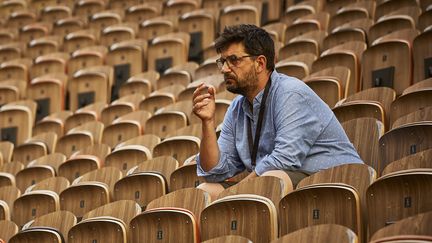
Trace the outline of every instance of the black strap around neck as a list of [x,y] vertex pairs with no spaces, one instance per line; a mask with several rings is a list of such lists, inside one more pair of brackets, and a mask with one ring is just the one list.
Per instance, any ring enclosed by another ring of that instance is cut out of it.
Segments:
[[[247,119],[248,129],[248,135],[249,149],[251,158],[251,162],[252,166],[256,166],[256,160],[258,147],[261,131],[264,115],[266,104],[266,102],[270,88],[271,84],[271,79],[270,77],[265,87],[265,89],[261,100],[261,104],[258,118],[256,130],[255,135],[255,137],[252,141],[252,128],[250,119]],[[252,112],[253,110],[253,103],[252,105]]]

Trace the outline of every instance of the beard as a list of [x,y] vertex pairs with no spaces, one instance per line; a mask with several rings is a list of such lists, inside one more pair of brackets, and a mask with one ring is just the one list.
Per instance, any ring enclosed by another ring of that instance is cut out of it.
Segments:
[[226,73],[225,72],[224,77],[226,88],[229,92],[242,95],[245,96],[251,92],[252,92],[257,89],[258,85],[258,77],[254,66],[243,78],[238,78],[238,76],[230,75],[232,74]]

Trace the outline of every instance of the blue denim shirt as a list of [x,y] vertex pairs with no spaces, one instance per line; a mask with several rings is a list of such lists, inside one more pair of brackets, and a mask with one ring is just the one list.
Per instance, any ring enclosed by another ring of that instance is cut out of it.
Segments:
[[236,97],[231,104],[226,113],[218,142],[220,153],[219,163],[213,168],[206,172],[201,168],[199,155],[197,159],[197,174],[204,177],[208,182],[219,182],[231,177],[246,169],[250,171],[254,170],[259,175],[270,170],[299,170],[311,173],[345,163],[363,163],[331,109],[302,81],[273,71],[271,75],[272,82],[269,93],[258,148],[256,167],[252,167],[249,148],[247,119],[251,119],[253,136],[254,138],[263,91],[254,98],[252,113],[248,100],[243,96]]

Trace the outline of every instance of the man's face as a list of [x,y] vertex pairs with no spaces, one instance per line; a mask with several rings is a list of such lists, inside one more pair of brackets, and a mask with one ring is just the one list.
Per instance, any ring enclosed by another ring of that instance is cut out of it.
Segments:
[[227,49],[221,52],[221,57],[224,61],[222,66],[221,71],[224,75],[225,85],[227,90],[233,93],[244,95],[248,94],[250,91],[254,91],[257,87],[258,83],[258,77],[255,68],[254,61],[254,57],[246,53],[244,49],[244,45],[241,43],[234,43],[229,45]]

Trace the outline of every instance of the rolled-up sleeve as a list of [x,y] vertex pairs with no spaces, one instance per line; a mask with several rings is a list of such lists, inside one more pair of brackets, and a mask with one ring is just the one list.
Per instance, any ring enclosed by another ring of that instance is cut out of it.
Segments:
[[294,170],[300,168],[311,148],[324,128],[325,120],[330,119],[327,117],[320,117],[314,110],[312,106],[315,105],[309,100],[304,98],[302,94],[294,92],[287,92],[286,94],[276,97],[277,101],[272,103],[275,104],[274,110],[275,142],[273,151],[268,154],[263,154],[261,160],[257,165],[255,169],[256,175],[261,175],[265,172],[271,170]]
[[202,176],[209,182],[220,182],[231,177],[244,170],[245,168],[239,156],[236,148],[235,139],[235,124],[232,122],[235,120],[233,110],[235,105],[231,105],[228,110],[226,114],[218,141],[219,151],[220,151],[219,160],[218,164],[209,171],[204,171],[200,164],[200,155],[197,156],[197,172],[198,176]]

